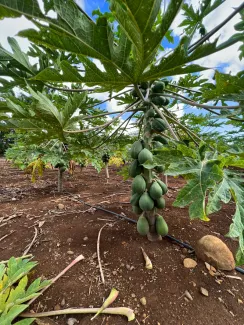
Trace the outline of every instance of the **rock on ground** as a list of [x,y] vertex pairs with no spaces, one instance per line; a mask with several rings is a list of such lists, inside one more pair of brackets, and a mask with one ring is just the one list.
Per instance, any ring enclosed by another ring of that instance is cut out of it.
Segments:
[[217,237],[215,236],[209,235],[205,235],[207,236],[202,237],[197,243],[195,250],[197,257],[205,262],[207,262],[217,268],[223,270],[232,271],[235,267],[235,261],[232,253],[224,242]]

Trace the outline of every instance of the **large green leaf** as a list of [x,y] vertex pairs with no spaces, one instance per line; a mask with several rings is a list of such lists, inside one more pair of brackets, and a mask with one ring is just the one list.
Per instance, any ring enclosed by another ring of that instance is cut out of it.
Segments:
[[207,100],[216,99],[229,100],[244,101],[244,75],[238,75],[234,76],[229,74],[225,74],[217,71],[215,73],[215,84],[214,84],[210,87],[214,89],[210,89],[208,85],[202,87],[203,95],[203,97]]

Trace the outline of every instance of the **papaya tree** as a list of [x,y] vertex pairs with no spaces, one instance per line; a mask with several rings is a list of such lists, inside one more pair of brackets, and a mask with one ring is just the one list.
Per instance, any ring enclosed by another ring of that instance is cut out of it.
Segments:
[[[217,148],[202,142],[200,137],[183,124],[179,120],[171,110],[173,104],[178,102],[210,112],[220,117],[240,123],[243,121],[243,74],[235,76],[225,75],[216,69],[215,76],[215,83],[204,81],[200,84],[193,78],[189,80],[187,85],[182,86],[181,81],[175,83],[172,78],[181,75],[198,75],[209,68],[201,65],[200,60],[225,49],[238,42],[243,42],[243,3],[232,11],[226,18],[210,31],[204,24],[205,18],[223,4],[224,0],[205,0],[195,9],[184,0],[171,0],[165,7],[162,0],[109,0],[110,13],[106,15],[96,12],[98,17],[95,21],[79,8],[73,0],[62,1],[58,0],[44,0],[45,13],[40,9],[37,0],[28,1],[22,0],[12,1],[0,0],[0,18],[24,16],[33,22],[37,28],[20,31],[18,35],[44,47],[72,54],[79,60],[80,65],[64,59],[58,66],[49,66],[30,78],[32,81],[43,82],[53,85],[57,83],[68,82],[84,84],[88,87],[96,87],[96,91],[108,92],[108,101],[113,97],[112,91],[127,106],[112,120],[97,128],[102,129],[115,122],[124,114],[142,113],[138,120],[140,138],[132,145],[131,155],[134,160],[130,169],[131,176],[135,176],[132,185],[132,203],[140,215],[137,229],[151,240],[160,239],[167,231],[167,226],[157,210],[163,208],[165,203],[162,196],[168,190],[157,176],[157,172],[164,169],[166,175],[188,175],[188,183],[180,192],[174,205],[181,206],[190,205],[189,213],[191,218],[208,219],[207,215],[219,210],[222,202],[227,202],[231,199],[236,202],[236,211],[230,229],[230,236],[239,238],[240,245],[237,254],[237,263],[244,264],[244,236],[243,183],[239,175],[230,172],[229,167],[243,167],[243,153],[219,154]],[[170,51],[164,51],[165,40],[172,40],[171,25],[182,9],[185,20],[181,24],[184,28],[184,32],[179,41],[174,43]],[[233,17],[240,13],[241,21],[235,27],[236,32],[227,40],[220,42],[215,36]],[[93,132],[95,127],[73,129],[67,124],[63,130],[66,134]],[[192,142],[190,148],[181,138],[183,132]],[[56,18],[48,17],[47,12],[52,9],[56,12]],[[243,45],[240,45],[240,60],[243,56]],[[210,203],[206,206],[205,201],[208,196]]]

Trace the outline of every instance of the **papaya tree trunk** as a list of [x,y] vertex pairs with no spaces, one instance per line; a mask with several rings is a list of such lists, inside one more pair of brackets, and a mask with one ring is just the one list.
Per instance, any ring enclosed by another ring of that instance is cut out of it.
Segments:
[[168,185],[168,176],[166,175],[164,175],[165,179],[165,183],[167,187]]
[[107,182],[108,184],[109,176],[109,171],[108,166],[108,162],[106,162],[105,165],[105,170]]
[[168,129],[168,124],[160,116],[161,112],[157,106],[168,105],[169,101],[161,96],[154,97],[159,92],[161,94],[165,87],[165,82],[157,82],[153,87],[148,83],[140,83],[141,90],[137,84],[132,92],[132,96],[137,95],[141,97],[144,102],[140,108],[144,113],[142,121],[142,137],[133,143],[131,148],[130,155],[133,160],[128,170],[129,176],[133,178],[131,198],[132,209],[139,217],[137,223],[137,231],[143,236],[147,236],[149,241],[154,241],[161,240],[162,236],[166,236],[168,232],[168,227],[163,217],[158,213],[158,209],[163,209],[165,206],[165,200],[163,196],[167,193],[167,187],[165,183],[161,181],[157,174],[162,173],[164,168],[162,163],[159,161],[157,167],[153,161],[154,157],[158,152],[154,149],[162,148],[162,146],[168,143],[166,138],[161,134]]
[[60,167],[58,170],[58,191],[60,194],[63,190],[63,172]]
[[[148,211],[144,212],[144,214],[148,222],[149,226],[149,232],[147,233],[147,237],[149,241],[155,241],[162,240],[161,236],[157,234],[156,229],[156,210],[155,207],[152,211]],[[143,123],[144,124],[143,133],[144,147],[150,151],[152,151],[152,134],[150,129],[148,126],[149,122],[148,113],[147,113],[150,108],[150,105],[148,105],[148,109],[145,111]],[[143,175],[146,181],[146,187],[148,192],[150,188],[151,187],[153,178],[152,171],[153,170],[149,169],[143,168]]]

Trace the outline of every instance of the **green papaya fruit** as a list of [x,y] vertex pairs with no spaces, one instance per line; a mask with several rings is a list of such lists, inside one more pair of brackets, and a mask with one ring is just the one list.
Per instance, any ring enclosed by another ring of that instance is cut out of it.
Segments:
[[137,175],[134,179],[132,183],[132,191],[135,193],[141,194],[145,191],[146,187],[146,183],[144,178],[141,175]]
[[130,200],[130,203],[134,206],[138,206],[140,197],[141,197],[141,194],[136,193],[134,194],[133,194]]
[[64,167],[64,163],[58,163],[53,167],[58,168]]
[[[160,198],[155,201],[155,205],[158,209],[162,209],[165,208],[165,199],[162,197]],[[139,203],[140,205],[140,201],[139,199]]]
[[168,189],[165,183],[162,181],[158,179],[157,180],[158,183],[162,189],[163,193],[163,195],[167,193]]
[[137,223],[137,231],[143,236],[147,235],[147,234],[149,231],[149,224],[145,216],[141,215],[138,220]]
[[145,194],[144,192],[140,198],[139,203],[139,207],[144,211],[151,211],[154,207],[154,202],[152,198],[151,198],[147,192],[145,192]]
[[164,137],[160,135],[155,135],[153,138],[153,140],[161,143],[165,145],[169,144],[168,143],[168,140]]
[[149,161],[153,159],[153,155],[148,149],[144,148],[139,154],[138,156],[138,160],[140,164],[144,164],[145,162],[149,160]]
[[153,144],[153,148],[155,149],[159,149],[163,147],[161,146],[163,146],[161,142],[156,141],[152,141],[154,142],[151,144]]
[[137,159],[139,154],[143,149],[143,145],[141,140],[138,140],[134,142],[131,148],[131,156],[133,159]]
[[[164,171],[164,167],[162,166],[156,166],[155,169],[157,172],[158,173],[163,173]],[[165,193],[164,192],[164,194],[165,194]]]
[[165,100],[165,104],[163,105],[167,106],[170,102],[170,101],[166,96]]
[[152,122],[152,129],[156,131],[161,132],[165,131],[167,128],[167,126],[165,122],[160,118],[154,118]]
[[156,116],[155,115],[155,110],[152,108],[151,108],[147,111],[146,116],[148,118]]
[[143,90],[147,90],[149,87],[149,82],[141,82],[140,84],[140,88],[145,89]]
[[167,101],[166,102],[166,98],[162,96],[152,96],[151,98],[151,102],[160,107],[163,106],[165,106]]
[[149,191],[149,194],[151,198],[155,200],[159,199],[162,195],[162,189],[159,184],[155,181],[151,184]]
[[138,160],[134,160],[129,167],[129,173],[130,177],[135,178],[133,177],[137,177],[136,176],[141,174],[143,169],[142,166],[141,167]]
[[153,85],[152,90],[152,92],[155,93],[162,93],[165,88],[165,83],[163,82],[157,82]]
[[[136,98],[138,98],[139,97],[137,93],[136,89],[133,89],[131,93],[132,96]],[[145,90],[147,89],[143,89],[141,88],[140,90],[143,96],[145,96],[147,91]]]
[[156,230],[157,234],[158,234],[162,236],[166,236],[168,233],[168,226],[166,222],[162,216],[158,215],[156,218]]
[[139,215],[140,214],[143,212],[140,208],[141,207],[136,206],[132,206],[132,211],[137,214]]
[[134,88],[131,93],[132,96],[136,98],[138,98],[139,97],[136,90]]

